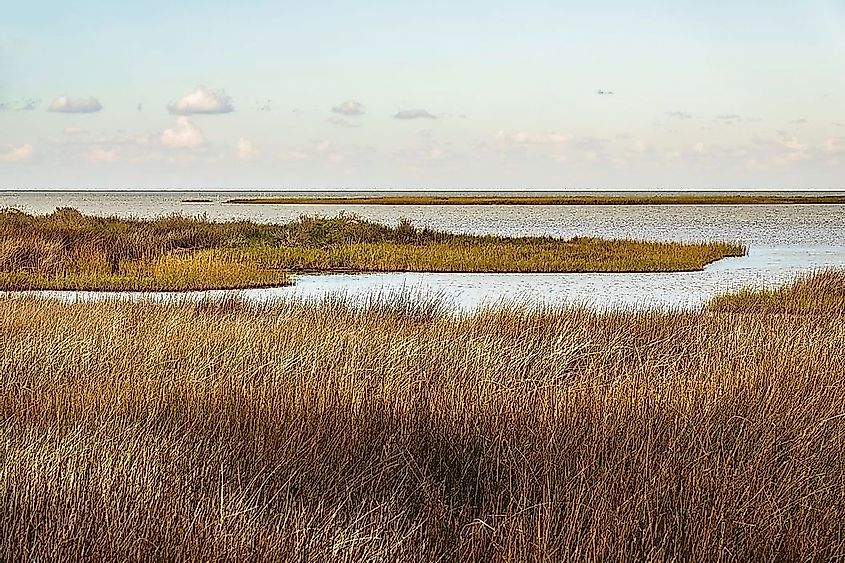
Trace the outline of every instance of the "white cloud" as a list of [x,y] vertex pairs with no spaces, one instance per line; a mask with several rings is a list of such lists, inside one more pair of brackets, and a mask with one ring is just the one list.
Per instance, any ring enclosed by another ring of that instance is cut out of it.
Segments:
[[244,160],[248,160],[258,155],[258,151],[255,147],[252,142],[245,138],[241,137],[238,142],[237,146],[237,150],[238,158]]
[[95,145],[90,148],[88,155],[88,160],[92,162],[112,162],[116,160],[118,156],[118,152],[117,148],[107,149],[99,145]]
[[694,117],[687,112],[675,110],[677,111],[670,111],[665,113],[666,117],[673,118],[684,120],[692,119]]
[[228,113],[234,111],[234,109],[231,98],[221,91],[216,93],[211,91],[204,86],[198,86],[193,92],[168,105],[168,109],[170,113],[178,115],[205,114],[213,114]]
[[437,117],[424,109],[412,109],[408,110],[401,110],[392,116],[396,119],[404,120],[421,119],[437,119]]
[[66,135],[78,135],[83,134],[87,132],[84,128],[74,127],[67,127],[62,131]]
[[25,101],[17,107],[17,111],[33,111],[37,108],[41,101],[37,99],[30,99]]
[[172,128],[163,131],[160,139],[163,146],[171,148],[196,148],[205,144],[205,139],[201,130],[188,118],[184,116],[179,116],[176,121],[176,125]]
[[645,140],[641,139],[636,139],[631,145],[631,149],[634,153],[643,154],[649,151],[649,144]]
[[0,102],[0,111],[12,110],[19,111],[31,111],[36,110],[41,101],[37,99],[24,99],[13,103],[11,102]]
[[832,155],[845,154],[845,138],[831,138],[826,141],[824,151],[828,154]]
[[25,144],[18,147],[14,147],[4,152],[0,152],[0,161],[9,162],[17,162],[27,160],[33,155],[33,146],[30,144]]
[[295,150],[291,150],[289,151],[284,151],[279,154],[279,159],[283,161],[289,162],[302,161],[311,158],[309,154],[303,151]]
[[725,114],[721,115],[717,115],[714,119],[714,121],[724,124],[734,124],[742,122],[744,119],[743,117],[737,114]]
[[328,119],[329,123],[337,127],[355,128],[360,126],[360,123],[357,123],[336,115],[331,115]]
[[95,97],[72,98],[65,96],[59,96],[52,101],[47,111],[51,112],[66,113],[94,113],[100,111],[103,107],[99,101]]
[[360,102],[353,100],[347,100],[340,104],[332,107],[332,112],[348,116],[362,116],[365,112],[365,106]]
[[495,137],[497,141],[502,141],[514,144],[528,144],[545,145],[564,144],[574,140],[574,136],[568,134],[564,134],[552,132],[538,132],[518,131],[509,133],[502,130],[497,133]]

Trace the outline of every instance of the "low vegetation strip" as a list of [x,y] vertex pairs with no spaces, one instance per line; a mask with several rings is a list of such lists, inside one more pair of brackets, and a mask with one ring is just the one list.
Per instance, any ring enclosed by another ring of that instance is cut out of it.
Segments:
[[584,272],[648,272],[700,270],[704,265],[728,256],[741,256],[744,252],[741,246],[724,243],[697,244],[663,243],[585,238],[577,238],[566,241],[474,241],[468,244],[459,244],[440,242],[417,245],[402,245],[392,242],[358,243],[340,246],[304,248],[300,247],[273,247],[260,249],[253,254],[259,263],[267,267],[309,272],[388,272],[392,271],[573,273]]
[[[27,296],[0,300],[0,560],[20,560],[517,561],[752,560],[831,561],[845,553],[845,366],[845,317],[825,299],[815,301],[813,314],[785,315],[764,310],[746,314],[718,311],[601,313],[584,309],[534,310],[500,307],[455,317],[436,301],[420,302],[401,297],[374,299],[363,308],[339,299],[252,304],[235,300],[169,303],[111,301],[67,304]],[[823,282],[814,291],[842,291]]]
[[650,194],[646,195],[546,195],[520,196],[475,196],[471,195],[395,196],[313,196],[246,198],[234,198],[225,202],[233,204],[275,204],[296,205],[319,204],[342,205],[708,205],[791,204],[845,204],[845,195],[811,195],[727,194],[706,194],[674,195]]
[[395,228],[343,215],[333,218],[303,217],[287,224],[259,224],[245,221],[217,222],[175,215],[153,220],[141,220],[88,216],[66,208],[47,215],[35,216],[15,211],[0,212],[0,290],[70,289],[89,290],[198,290],[277,286],[290,284],[290,272],[350,272],[425,271],[440,272],[636,272],[696,270],[727,256],[741,256],[747,251],[743,245],[731,243],[675,243],[611,240],[579,237],[567,240],[544,237],[506,237],[453,234],[417,228],[403,219]]

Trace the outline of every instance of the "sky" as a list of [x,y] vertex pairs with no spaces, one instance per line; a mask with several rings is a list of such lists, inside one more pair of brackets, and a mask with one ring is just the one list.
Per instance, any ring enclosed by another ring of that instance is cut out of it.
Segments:
[[427,2],[385,1],[159,1],[28,0],[0,6],[0,189],[97,189],[406,190],[845,189],[845,3],[840,0],[709,0],[569,1],[431,0]]

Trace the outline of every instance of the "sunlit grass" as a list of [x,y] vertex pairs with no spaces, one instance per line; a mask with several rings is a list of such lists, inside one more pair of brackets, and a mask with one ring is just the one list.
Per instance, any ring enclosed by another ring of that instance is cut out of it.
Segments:
[[121,260],[114,271],[103,261],[91,260],[72,268],[47,275],[39,272],[0,272],[0,288],[11,291],[24,290],[167,291],[195,291],[217,289],[236,289],[290,285],[291,281],[288,273],[261,266],[256,262],[244,259],[238,254],[216,250],[204,250],[185,255],[164,254],[155,258],[134,260]]
[[365,243],[324,247],[264,247],[254,253],[261,263],[269,266],[296,271],[420,271],[443,272],[647,272],[699,270],[709,263],[728,256],[742,256],[745,249],[738,245],[723,243],[696,244],[643,242],[639,241],[579,238],[566,241],[532,240],[511,242],[503,240],[473,241],[469,244],[437,243],[410,245],[391,242]]
[[0,290],[45,289],[150,290],[192,290],[260,287],[290,284],[287,272],[377,272],[400,271],[433,272],[636,272],[697,270],[723,257],[744,255],[747,249],[741,244],[717,242],[677,243],[576,238],[474,236],[418,229],[405,219],[391,227],[348,216],[329,218],[302,217],[294,222],[276,225],[247,222],[216,222],[173,215],[151,221],[88,216],[71,209],[61,209],[46,216],[33,216],[13,211],[0,212]]
[[455,316],[433,301],[416,301],[399,296],[357,306],[338,298],[257,305],[234,300],[160,303],[115,301],[67,304],[27,297],[0,300],[0,559],[442,561],[695,560],[836,560],[845,550],[845,366],[845,321],[841,309],[820,307],[810,315],[719,312],[617,312],[499,307]]
[[845,314],[845,271],[837,270],[828,270],[802,276],[790,284],[778,288],[748,289],[716,297],[710,304],[710,310],[756,314],[761,312],[783,314],[816,314],[820,311],[833,312],[841,315]]

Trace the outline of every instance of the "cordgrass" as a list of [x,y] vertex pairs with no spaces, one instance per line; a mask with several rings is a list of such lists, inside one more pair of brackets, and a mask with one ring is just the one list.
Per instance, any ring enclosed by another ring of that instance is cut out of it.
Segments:
[[[583,309],[525,309],[503,306],[455,316],[441,303],[388,295],[361,306],[339,299],[251,304],[236,300],[161,303],[119,301],[64,303],[22,296],[0,300],[0,559],[10,561],[268,560],[273,561],[758,561],[832,561],[845,554],[845,317],[828,299],[817,300],[813,314],[631,311],[599,312]],[[839,291],[823,282],[814,291]]]
[[782,287],[757,289],[746,289],[733,293],[717,296],[709,305],[709,309],[714,311],[753,314],[762,312],[772,314],[801,314],[814,315],[820,310],[845,315],[845,270],[824,270],[798,277],[794,282]]
[[62,208],[48,215],[35,216],[12,210],[0,211],[0,290],[64,289],[114,291],[171,291],[243,288],[290,285],[288,273],[263,267],[259,263],[247,260],[233,245],[234,240],[261,237],[260,226],[244,223],[216,223],[174,215],[155,220],[146,221],[84,215],[73,209]]
[[845,195],[811,195],[731,194],[655,194],[651,195],[554,195],[519,196],[456,195],[382,196],[296,196],[249,198],[235,198],[225,201],[231,204],[270,204],[303,205],[313,204],[350,205],[718,205],[781,204],[845,204]]
[[576,238],[474,236],[418,229],[405,219],[391,227],[343,215],[333,218],[303,217],[287,224],[259,224],[247,221],[215,222],[176,215],[153,220],[141,220],[88,216],[67,208],[39,217],[14,211],[0,212],[0,290],[72,289],[121,290],[185,290],[226,289],[288,285],[290,272],[637,272],[697,270],[718,259],[746,254],[745,245],[724,242],[676,243]]
[[700,270],[707,264],[728,256],[741,256],[745,254],[744,246],[728,243],[666,243],[579,237],[565,241],[550,239],[497,240],[481,237],[466,243],[437,242],[418,245],[404,245],[393,242],[360,243],[319,247],[263,247],[252,254],[265,267],[305,272],[376,272],[409,271],[446,272],[545,272],[568,273],[601,272],[655,272]]

